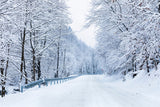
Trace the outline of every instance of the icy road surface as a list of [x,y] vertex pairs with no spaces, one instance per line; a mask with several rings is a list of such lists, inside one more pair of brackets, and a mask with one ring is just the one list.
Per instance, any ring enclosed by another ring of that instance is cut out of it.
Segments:
[[110,80],[105,78],[105,76],[101,75],[85,75],[87,76],[82,76],[73,80],[71,80],[62,84],[57,85],[53,85],[46,87],[40,88],[42,89],[36,88],[25,91],[23,94],[7,95],[4,99],[0,98],[0,107],[160,107],[160,100],[153,97],[150,97],[140,93],[135,92],[133,88],[133,90],[123,87],[122,87],[116,83],[115,83]]

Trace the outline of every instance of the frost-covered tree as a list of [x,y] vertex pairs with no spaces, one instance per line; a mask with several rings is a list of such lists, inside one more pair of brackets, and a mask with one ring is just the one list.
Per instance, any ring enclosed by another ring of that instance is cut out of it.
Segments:
[[129,0],[93,0],[92,5],[93,3],[93,7],[91,10],[91,14],[89,17],[89,24],[94,24],[98,26],[97,36],[98,44],[99,42],[98,47],[97,49],[99,54],[104,60],[105,66],[110,73],[116,72],[125,74],[131,71],[132,71],[134,77],[135,75],[134,71],[141,70],[146,70],[148,73],[153,68],[157,69],[157,66],[159,62],[159,7],[158,0],[152,0],[154,1],[146,0],[141,0],[137,1]]
[[0,81],[1,79],[0,84],[2,87],[0,93],[2,97],[5,96],[6,91],[5,87],[6,89],[6,82],[8,78],[7,76],[9,63],[10,61],[10,49],[13,42],[12,40],[14,36],[14,30],[12,30],[14,26],[13,24],[14,22],[12,21],[12,17],[10,17],[12,14],[13,10],[12,1],[8,0],[4,0],[0,1]]
[[[84,44],[78,40],[69,28],[69,24],[71,23],[71,19],[69,17],[68,8],[64,0],[15,0],[14,1],[10,0],[2,0],[0,3],[1,7],[0,8],[0,28],[1,26],[0,35],[0,45],[1,43],[0,62],[1,74],[0,76],[2,89],[1,93],[3,97],[6,89],[5,85],[8,86],[12,85],[13,86],[18,87],[21,85],[25,84],[44,78],[49,78],[69,76],[69,75],[79,71],[77,69],[79,66],[77,58],[76,53],[83,53],[83,51],[80,51],[80,46],[78,45]],[[76,44],[74,49],[72,47],[74,42]],[[70,41],[71,38],[75,38],[71,42]],[[75,66],[73,62],[77,63]],[[71,48],[74,50],[71,52]],[[88,48],[84,46],[86,49]]]

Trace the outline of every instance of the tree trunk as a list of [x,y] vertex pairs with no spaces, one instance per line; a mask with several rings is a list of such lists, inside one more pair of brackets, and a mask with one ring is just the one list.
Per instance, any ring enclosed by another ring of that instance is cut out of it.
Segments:
[[132,60],[132,65],[133,75],[133,79],[136,75],[137,77],[137,73],[133,73],[136,71],[137,71],[136,64],[136,54],[134,52]]
[[55,76],[55,78],[58,78],[59,76],[59,55],[60,51],[59,53],[60,49],[59,50],[60,46],[59,48],[60,44],[58,40],[57,53],[57,70]]
[[5,95],[5,81],[4,77],[5,79],[4,74],[4,60],[2,58],[1,63],[1,69],[0,67],[1,73],[1,84],[2,88],[1,93],[1,97],[4,97]]
[[41,58],[38,58],[38,62],[37,66],[38,72],[38,81],[41,77],[41,60],[40,62]]
[[27,78],[28,76],[26,70],[25,59],[24,60],[24,70],[25,80],[25,84],[28,84],[28,79]]
[[[26,28],[24,28],[23,33],[21,32],[22,43],[21,44],[22,47],[21,48],[22,52],[21,50],[21,59],[20,70],[21,74],[20,83],[22,80],[23,75],[24,61],[24,52],[25,44],[26,32]],[[26,26],[26,23],[25,24]]]
[[65,48],[64,53],[63,66],[63,73],[65,77],[66,75],[66,66],[65,62],[66,58],[66,49]]
[[57,47],[57,70],[55,76],[55,78],[58,78],[59,76],[59,64],[60,56],[59,58],[60,54],[59,56],[60,52],[60,44],[61,32],[61,25],[59,31],[60,34],[59,35]]
[[147,73],[149,73],[149,66],[148,57],[146,57],[146,63]]
[[[38,56],[38,57],[37,61],[38,59],[37,64],[38,76],[38,81],[41,77],[41,58],[43,53],[40,53]],[[46,44],[46,36],[42,44],[41,45],[42,48],[43,46],[43,50],[45,48]]]
[[36,68],[35,64],[36,66],[35,59],[36,61],[35,52],[33,49],[33,51],[32,55],[33,53],[32,58],[32,81],[33,81],[37,80],[35,78]]
[[[6,80],[7,80],[7,70],[8,70],[8,65],[9,65],[9,52],[10,52],[10,44],[7,45],[8,46],[8,52],[7,52],[8,56],[7,56],[6,67],[5,67],[5,71],[4,71],[4,68],[1,68],[1,74],[3,76],[4,79],[3,78],[1,82],[2,82],[2,97],[4,97],[5,96],[5,93],[6,93],[5,86],[6,85]],[[2,64],[2,67],[3,67],[3,64]],[[2,63],[4,63],[2,62]],[[4,72],[4,73],[3,73]]]
[[[30,31],[30,43],[32,51],[31,54],[32,52],[32,70],[31,68],[32,74],[32,78],[31,76],[32,81],[33,81],[37,80],[35,79],[36,69],[36,62],[35,51],[32,41],[32,33]],[[32,27],[31,26],[31,28],[32,28]]]
[[[35,49],[35,45],[34,47],[35,43],[34,45],[35,41],[35,32],[30,31],[30,44],[32,51],[31,50],[32,56],[32,70],[31,68],[32,76],[31,78],[33,82],[34,81],[36,80],[35,76],[36,72],[36,62]],[[32,21],[30,21],[30,29],[32,29]]]

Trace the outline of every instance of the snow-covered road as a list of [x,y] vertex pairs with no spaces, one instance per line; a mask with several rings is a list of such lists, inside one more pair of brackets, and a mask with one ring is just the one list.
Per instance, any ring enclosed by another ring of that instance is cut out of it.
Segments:
[[59,85],[53,85],[48,87],[44,87],[40,89],[36,88],[29,90],[22,94],[10,95],[6,96],[4,99],[0,99],[0,107],[160,107],[160,100],[158,99],[152,98],[143,94],[138,93],[133,90],[122,87],[111,81],[107,79],[105,79],[103,75],[85,75],[87,76],[82,76],[73,80],[67,82]]

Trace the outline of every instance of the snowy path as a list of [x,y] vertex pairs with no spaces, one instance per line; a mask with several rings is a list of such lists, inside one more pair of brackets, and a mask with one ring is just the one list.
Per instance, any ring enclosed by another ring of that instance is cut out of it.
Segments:
[[115,84],[104,78],[104,76],[98,75],[91,76],[85,75],[87,76],[82,76],[74,80],[69,81],[60,85],[53,85],[48,87],[40,88],[42,89],[35,88],[25,92],[26,93],[15,95],[10,95],[4,98],[5,99],[0,99],[0,107],[160,107],[160,100],[151,98],[147,96],[140,94],[128,89],[120,87],[116,84]]

